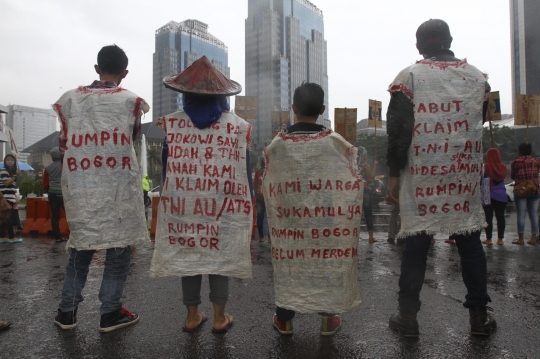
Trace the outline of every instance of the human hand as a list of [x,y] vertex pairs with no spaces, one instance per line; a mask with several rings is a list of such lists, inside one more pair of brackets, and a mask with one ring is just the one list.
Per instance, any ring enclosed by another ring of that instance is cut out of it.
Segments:
[[20,176],[21,172],[20,169],[17,169],[15,173],[16,176]]
[[399,177],[389,177],[389,182],[386,197],[386,201],[390,203],[397,204],[399,204]]

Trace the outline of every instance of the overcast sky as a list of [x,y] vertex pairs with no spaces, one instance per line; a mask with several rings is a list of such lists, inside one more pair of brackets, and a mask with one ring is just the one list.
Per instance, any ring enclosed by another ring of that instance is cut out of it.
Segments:
[[[247,0],[154,0],[150,1],[102,0],[0,0],[0,32],[1,36],[0,61],[0,105],[13,104],[49,108],[64,92],[77,86],[90,84],[97,76],[93,69],[98,51],[102,46],[115,43],[125,50],[129,58],[129,74],[121,85],[145,98],[152,107],[152,55],[154,51],[155,30],[172,20],[179,22],[188,19],[197,19],[209,25],[209,32],[228,45],[231,78],[245,86],[245,72],[245,20],[247,16]],[[312,1],[324,14],[325,38],[328,44],[328,62],[330,114],[332,120],[334,107],[358,107],[359,119],[367,117],[369,99],[382,100],[384,117],[389,98],[386,89],[400,70],[421,58],[415,47],[415,31],[421,23],[431,18],[441,18],[449,24],[453,40],[452,48],[458,58],[466,58],[469,62],[488,74],[492,90],[500,92],[502,113],[511,113],[510,25],[508,0],[314,0]],[[151,121],[150,112],[143,121]]]

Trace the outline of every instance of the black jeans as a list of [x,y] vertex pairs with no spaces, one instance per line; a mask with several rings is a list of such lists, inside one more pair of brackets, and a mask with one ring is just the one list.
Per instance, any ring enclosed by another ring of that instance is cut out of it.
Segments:
[[[420,309],[421,303],[419,296],[424,282],[428,250],[429,250],[432,236],[422,233],[406,238],[402,256],[401,273],[399,280],[399,291],[398,300],[401,312],[408,314],[416,314]],[[480,238],[480,231],[476,231],[466,235],[451,235],[455,240],[461,259],[462,277],[467,290],[463,306],[467,308],[480,306],[484,306],[492,300],[487,293],[487,265],[484,250]]]
[[53,234],[55,239],[63,239],[60,231],[59,224],[60,208],[64,208],[63,196],[62,194],[48,193],[48,199],[51,210],[51,223]]
[[497,221],[497,225],[498,239],[504,239],[505,223],[505,219],[504,215],[507,202],[502,202],[495,200],[491,197],[491,204],[484,207],[483,206],[486,218],[486,221],[488,225],[485,230],[487,239],[492,239],[493,223],[493,216],[494,212]]
[[[201,302],[201,297],[200,295],[202,279],[202,275],[182,277],[183,304],[186,306],[198,306]],[[209,274],[209,285],[210,289],[209,298],[212,303],[217,304],[227,304],[229,293],[229,277],[220,275]]]

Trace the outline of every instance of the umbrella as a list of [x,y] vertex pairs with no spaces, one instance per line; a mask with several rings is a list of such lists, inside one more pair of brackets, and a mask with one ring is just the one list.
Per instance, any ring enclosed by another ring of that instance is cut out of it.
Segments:
[[[34,170],[33,168],[26,163],[18,161],[18,168],[22,171],[30,171]],[[2,161],[0,161],[0,168],[4,168],[4,162]]]

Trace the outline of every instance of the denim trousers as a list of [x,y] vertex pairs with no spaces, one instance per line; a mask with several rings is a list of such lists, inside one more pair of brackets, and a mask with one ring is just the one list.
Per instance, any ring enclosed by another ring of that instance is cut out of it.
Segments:
[[[402,255],[401,272],[399,280],[399,289],[398,300],[400,308],[400,312],[408,314],[415,314],[420,310],[421,302],[419,298],[425,276],[427,257],[432,235],[422,233],[406,238]],[[456,242],[461,261],[462,278],[467,290],[463,306],[467,308],[484,306],[492,300],[487,293],[487,265],[484,250],[480,238],[481,231],[476,231],[469,234],[461,235],[452,235]]]
[[265,202],[264,201],[256,200],[256,212],[257,210],[256,217],[257,227],[259,238],[260,239],[264,238],[265,236],[269,236],[268,220],[267,217],[266,213]]
[[[112,312],[122,307],[121,299],[125,283],[130,268],[131,250],[131,246],[121,248],[110,248],[106,250],[106,258],[103,276],[99,293],[99,299],[102,304],[100,310],[101,315]],[[69,312],[74,310],[84,299],[82,295],[82,291],[86,282],[90,263],[96,250],[86,250],[78,251],[72,248],[67,266],[61,301],[58,308],[63,312]]]
[[523,235],[525,228],[525,219],[527,212],[531,223],[531,234],[538,234],[538,224],[537,209],[540,198],[540,194],[533,194],[525,197],[521,197],[514,193],[514,197],[517,214],[517,219],[518,233]]
[[62,237],[59,226],[60,208],[64,207],[63,198],[63,194],[48,193],[48,199],[51,210],[51,223],[53,234],[55,239],[62,239]]
[[364,188],[363,201],[363,209],[366,222],[366,226],[368,231],[372,231],[374,227],[373,220],[373,209],[372,196],[372,192],[371,188]]
[[[182,277],[183,304],[186,306],[198,306],[201,302],[201,298],[200,294],[202,281],[202,275],[198,275],[194,276]],[[212,303],[217,304],[226,304],[228,300],[228,276],[215,275],[209,274],[209,285],[210,289],[209,298]]]
[[501,202],[491,198],[491,204],[483,207],[485,213],[486,221],[488,225],[485,229],[487,239],[492,239],[493,223],[493,218],[494,212],[497,221],[497,225],[498,239],[504,239],[505,223],[505,219],[504,215],[507,202]]

